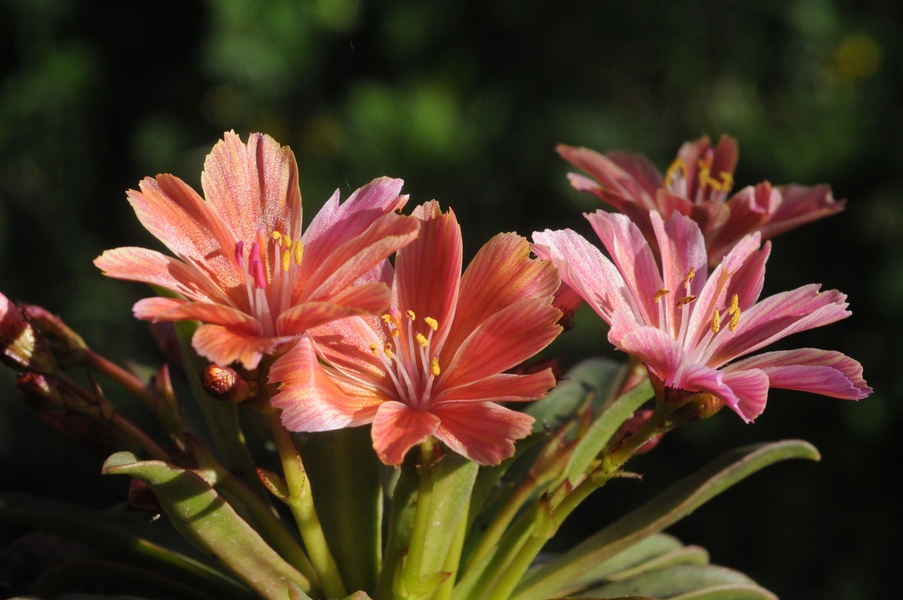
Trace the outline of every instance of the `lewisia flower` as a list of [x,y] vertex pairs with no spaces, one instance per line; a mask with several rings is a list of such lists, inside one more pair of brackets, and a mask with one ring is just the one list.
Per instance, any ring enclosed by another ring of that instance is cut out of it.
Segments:
[[556,383],[550,368],[533,374],[504,373],[548,345],[562,329],[556,323],[562,313],[551,305],[560,280],[552,264],[530,258],[529,241],[514,234],[499,234],[482,248],[462,276],[462,244],[460,228],[452,211],[442,214],[436,202],[419,206],[414,215],[422,220],[419,238],[397,253],[394,272],[388,263],[372,277],[392,282],[392,306],[381,318],[358,316],[320,326],[272,365],[269,377],[282,383],[271,404],[282,410],[282,423],[291,431],[321,431],[372,423],[372,443],[384,464],[399,465],[409,449],[433,435],[462,456],[484,465],[495,465],[514,453],[514,441],[529,434],[534,418],[503,407],[498,402],[531,400],[542,396]]
[[246,369],[256,368],[263,355],[274,351],[278,345],[295,340],[299,334],[326,322],[356,314],[383,311],[389,302],[389,289],[380,281],[354,285],[369,270],[417,235],[418,220],[394,213],[404,205],[408,197],[399,195],[403,181],[380,177],[356,191],[341,205],[337,190],[302,234],[297,165],[293,153],[268,136],[253,133],[245,145],[234,132],[228,132],[207,157],[202,178],[206,201],[178,177],[167,175],[142,180],[139,191],[128,191],[129,200],[142,224],[176,255],[176,259],[150,249],[128,247],[105,251],[94,263],[110,277],[149,283],[178,293],[181,298],[151,298],[138,301],[133,310],[138,318],[154,321],[198,320],[203,323],[194,334],[193,345],[199,354],[222,366],[239,360]]
[[759,300],[770,243],[761,247],[759,232],[744,237],[708,276],[705,243],[699,227],[689,218],[675,212],[666,222],[654,211],[649,216],[661,257],[660,267],[647,240],[627,216],[600,211],[586,215],[611,257],[611,261],[581,236],[570,230],[534,232],[534,252],[558,266],[562,277],[610,326],[609,339],[615,347],[644,361],[661,402],[678,406],[696,398],[726,404],[749,423],[764,410],[769,387],[807,391],[841,399],[858,400],[872,393],[862,377],[862,365],[841,353],[810,348],[769,352],[747,358],[741,358],[791,334],[832,323],[850,315],[845,295],[835,290],[820,292],[818,285],[808,285]]
[[715,147],[711,146],[709,138],[705,136],[696,141],[683,143],[676,159],[663,176],[647,158],[641,155],[620,151],[601,154],[589,149],[560,145],[556,149],[564,159],[589,174],[591,178],[575,173],[568,174],[572,186],[578,190],[590,192],[637,223],[654,248],[655,237],[649,217],[649,210],[658,211],[666,220],[675,212],[691,217],[701,228],[706,243],[709,265],[714,266],[744,236],[758,230],[763,240],[808,222],[826,217],[842,210],[845,201],[835,201],[828,185],[809,187],[790,185],[774,187],[767,181],[754,186],[747,186],[730,196],[734,183],[733,175],[738,157],[738,145],[732,137],[722,136]]

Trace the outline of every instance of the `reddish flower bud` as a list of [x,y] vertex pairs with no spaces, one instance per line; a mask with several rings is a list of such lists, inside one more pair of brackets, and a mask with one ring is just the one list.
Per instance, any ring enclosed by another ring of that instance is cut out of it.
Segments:
[[51,313],[44,308],[36,305],[20,304],[21,310],[47,341],[52,352],[58,363],[65,368],[76,366],[83,362],[84,353],[87,347],[83,339],[65,324],[60,317]]
[[248,382],[233,369],[229,367],[222,367],[215,365],[209,365],[204,371],[202,383],[205,390],[214,398],[231,403],[239,403],[247,399],[250,394],[250,388]]
[[17,306],[0,293],[0,359],[15,369],[42,372],[52,372],[57,368],[49,346],[37,330]]

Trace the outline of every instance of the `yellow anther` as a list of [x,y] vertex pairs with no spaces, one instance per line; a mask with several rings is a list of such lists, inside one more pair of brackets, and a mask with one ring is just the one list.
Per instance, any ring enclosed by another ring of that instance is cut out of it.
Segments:
[[407,310],[406,313],[407,315],[412,321],[416,319],[415,313],[411,310]]
[[429,327],[435,332],[438,328],[438,322],[434,319],[431,317],[426,317],[424,320]]
[[440,376],[440,369],[437,357],[433,357],[431,362],[430,371],[433,376]]
[[385,344],[383,349],[385,354],[389,359],[393,359],[394,358],[394,354],[391,348],[391,344],[386,343],[388,344]]
[[731,304],[730,308],[728,312],[731,316],[729,327],[730,331],[735,331],[739,324],[741,312],[738,301],[738,295],[734,294],[731,300]]
[[377,343],[372,343],[371,345],[370,343],[370,348],[371,352],[375,355],[378,355],[379,351],[379,347]]
[[661,298],[670,293],[670,290],[664,289],[660,289],[662,290],[657,291],[654,296],[654,302],[657,303],[661,300]]
[[696,272],[695,268],[691,268],[685,280],[684,285],[685,289],[689,291],[691,284],[691,283],[695,276],[695,272]]
[[398,337],[400,334],[400,332],[397,328],[393,328],[390,333],[391,336],[394,337]]
[[716,308],[714,312],[711,325],[711,329],[713,333],[719,333],[721,326],[721,319],[719,310]]
[[730,172],[722,171],[720,175],[722,182],[723,191],[728,192],[732,189],[734,182],[733,176]]
[[696,297],[692,295],[687,296],[682,298],[677,301],[677,308],[682,308],[682,307],[695,301]]
[[278,231],[273,231],[271,235],[274,240],[279,241],[282,236],[280,232]]
[[427,339],[423,334],[419,333],[415,336],[417,343],[422,347],[426,347],[429,345],[429,341]]
[[302,261],[303,253],[303,246],[299,240],[295,242],[293,254],[294,256],[294,261],[296,265],[300,266]]
[[390,314],[383,314],[380,318],[382,319],[381,320],[387,324],[389,324],[392,322],[392,318]]
[[291,257],[290,253],[286,251],[282,253],[281,259],[282,267],[283,271],[288,271],[290,267],[291,261]]
[[677,158],[669,167],[667,171],[666,171],[664,184],[666,188],[671,186],[673,178],[678,171],[681,171],[684,177],[686,177],[687,169],[685,164],[682,159]]

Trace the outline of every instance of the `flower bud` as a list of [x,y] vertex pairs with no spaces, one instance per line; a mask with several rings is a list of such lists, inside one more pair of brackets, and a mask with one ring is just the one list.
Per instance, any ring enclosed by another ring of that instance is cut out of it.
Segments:
[[35,305],[21,304],[20,307],[29,320],[46,339],[54,356],[59,364],[65,368],[76,366],[83,362],[84,351],[88,348],[83,339],[65,324],[60,317],[54,315],[42,307]]
[[216,399],[231,403],[241,403],[250,396],[250,387],[247,381],[233,369],[229,367],[222,367],[211,364],[204,370],[202,384],[207,393]]
[[48,344],[32,324],[14,303],[0,293],[0,359],[15,369],[42,372],[46,373],[55,371],[56,365],[53,355]]
[[693,395],[690,400],[671,414],[670,419],[675,422],[689,422],[702,420],[711,417],[723,408],[724,403],[714,395],[700,392]]

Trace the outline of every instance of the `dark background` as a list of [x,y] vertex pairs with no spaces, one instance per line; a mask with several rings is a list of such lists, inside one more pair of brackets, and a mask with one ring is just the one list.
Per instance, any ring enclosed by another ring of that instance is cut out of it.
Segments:
[[[403,177],[413,205],[434,198],[455,210],[462,224],[468,256],[498,231],[571,227],[588,233],[580,212],[597,208],[596,198],[571,191],[564,176],[568,166],[552,152],[556,142],[646,153],[664,171],[683,140],[729,133],[741,143],[736,184],[831,182],[836,197],[849,199],[846,212],[776,239],[766,281],[766,294],[816,281],[849,294],[853,316],[843,323],[797,336],[790,343],[837,349],[860,359],[875,394],[858,405],[799,393],[772,392],[769,407],[753,426],[726,412],[673,433],[652,456],[635,462],[644,482],[615,481],[572,517],[561,536],[577,540],[729,447],[796,436],[813,442],[823,453],[822,463],[786,463],[758,474],[699,510],[673,530],[684,542],[705,545],[715,562],[740,569],[785,599],[845,599],[894,597],[902,590],[899,445],[901,426],[900,338],[903,331],[903,203],[903,5],[895,0],[579,1],[554,5],[546,0],[393,2],[342,0],[247,2],[229,0],[144,2],[43,0],[0,0],[0,291],[12,298],[42,305],[60,314],[102,354],[155,365],[161,361],[144,324],[131,319],[130,307],[148,292],[142,285],[105,280],[90,261],[105,249],[123,245],[160,247],[138,224],[123,194],[144,176],[170,171],[197,187],[204,156],[225,130],[266,132],[296,151],[307,219],[337,187],[347,193],[379,175]],[[0,486],[103,506],[122,498],[124,481],[99,476],[100,458],[73,449],[21,406],[10,371],[0,373]],[[586,355],[613,354],[597,317],[581,312],[578,325],[552,348],[568,366]]]

